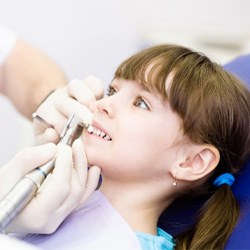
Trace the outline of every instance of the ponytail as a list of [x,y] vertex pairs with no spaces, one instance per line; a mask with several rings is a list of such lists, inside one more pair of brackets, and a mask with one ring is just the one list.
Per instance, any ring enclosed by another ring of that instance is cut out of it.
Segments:
[[200,214],[197,224],[191,229],[177,237],[176,242],[176,249],[184,250],[211,249],[223,249],[236,223],[239,216],[239,206],[230,187],[226,183],[216,188],[216,189],[212,195],[206,202],[202,208]]

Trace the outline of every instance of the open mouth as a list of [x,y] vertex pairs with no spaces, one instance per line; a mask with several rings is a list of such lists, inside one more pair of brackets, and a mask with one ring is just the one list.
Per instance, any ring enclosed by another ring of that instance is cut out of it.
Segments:
[[104,132],[99,129],[98,129],[91,125],[89,125],[87,129],[87,132],[91,134],[95,135],[104,139],[105,140],[111,141],[112,140],[111,137]]

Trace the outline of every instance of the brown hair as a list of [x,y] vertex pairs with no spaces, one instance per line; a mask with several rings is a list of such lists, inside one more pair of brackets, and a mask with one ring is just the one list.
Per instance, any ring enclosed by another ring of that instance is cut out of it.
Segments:
[[[246,87],[234,76],[226,71],[219,65],[213,62],[202,54],[181,46],[173,45],[159,45],[144,50],[136,54],[125,61],[120,65],[115,73],[115,78],[122,78],[136,81],[144,85],[153,91],[160,93],[164,99],[168,99],[172,108],[182,119],[184,132],[193,142],[201,144],[210,144],[216,147],[220,153],[220,161],[213,174],[207,183],[210,184],[213,179],[221,173],[227,172],[235,174],[249,155],[250,147],[250,94]],[[206,203],[201,213],[201,217],[195,227],[177,238],[177,249],[223,249],[226,242],[237,221],[239,212],[238,206],[230,187],[223,185],[220,187],[216,188],[211,197]],[[173,73],[173,78],[171,83],[170,90],[166,90],[166,79]]]

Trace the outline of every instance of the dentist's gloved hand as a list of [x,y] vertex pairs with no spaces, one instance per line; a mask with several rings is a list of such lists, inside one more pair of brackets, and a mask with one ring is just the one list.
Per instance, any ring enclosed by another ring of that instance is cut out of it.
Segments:
[[53,172],[48,176],[36,195],[18,216],[11,223],[6,230],[6,232],[27,233],[53,233],[70,212],[85,201],[95,190],[98,184],[100,172],[100,168],[93,166],[88,171],[87,161],[84,152],[83,146],[80,140],[75,140],[72,147],[60,145],[58,148],[52,143],[40,146],[27,148],[18,153],[12,160],[0,169],[0,177],[1,189],[0,198],[2,198],[22,176],[34,168],[47,162],[57,155]]
[[94,101],[103,97],[104,88],[100,80],[96,77],[90,76],[82,81],[78,80],[74,80],[70,82],[67,86],[59,89],[52,93],[39,107],[36,111],[37,114],[54,127],[55,128],[47,128],[40,122],[35,118],[33,122],[33,126],[36,138],[38,143],[41,144],[48,142],[52,142],[57,143],[59,140],[59,136],[69,116],[74,113],[79,117],[85,122],[87,123],[91,122],[92,118],[92,114],[88,108],[90,103]]
[[0,199],[2,199],[5,194],[10,191],[15,184],[27,173],[39,166],[49,161],[55,156],[57,149],[56,145],[52,143],[48,143],[48,144],[40,146],[35,147],[25,148],[15,155],[13,159],[3,166],[0,167],[0,181],[1,185],[0,190]]

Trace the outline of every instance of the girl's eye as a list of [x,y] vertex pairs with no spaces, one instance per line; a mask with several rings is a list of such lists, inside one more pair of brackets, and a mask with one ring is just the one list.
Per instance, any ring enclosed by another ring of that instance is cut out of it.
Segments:
[[115,88],[111,86],[108,86],[106,94],[107,96],[111,96],[115,94],[116,92]]
[[149,107],[149,106],[143,98],[139,97],[135,102],[135,106],[139,106],[137,107],[147,110],[151,109]]

